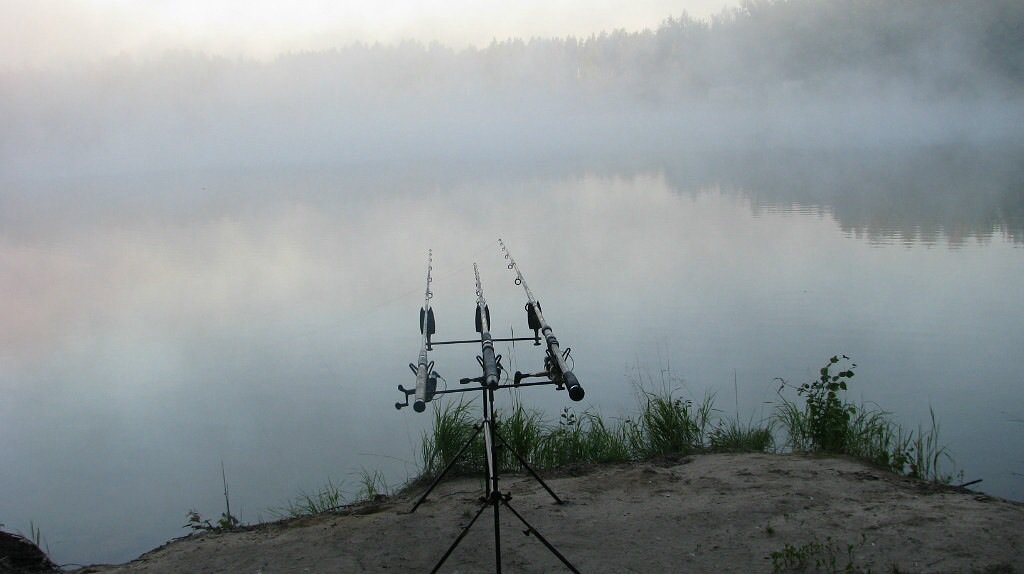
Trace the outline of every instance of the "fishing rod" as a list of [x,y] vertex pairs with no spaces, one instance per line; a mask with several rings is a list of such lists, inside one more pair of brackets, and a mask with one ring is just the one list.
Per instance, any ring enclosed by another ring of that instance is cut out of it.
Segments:
[[[490,390],[497,390],[499,385],[499,374],[502,369],[500,362],[501,356],[496,356],[490,331],[490,322],[489,309],[483,293],[478,266],[473,264],[476,286],[477,304],[475,318],[476,331],[480,334],[481,354],[478,360],[483,370],[483,376],[480,382]],[[474,379],[467,379],[460,382],[468,382]]]
[[507,267],[516,274],[515,283],[523,287],[528,301],[525,307],[527,311],[529,327],[534,331],[535,344],[540,345],[540,334],[544,337],[547,348],[545,363],[545,372],[531,374],[515,372],[514,382],[517,386],[522,379],[547,376],[559,389],[564,386],[573,401],[580,401],[585,397],[585,392],[572,370],[567,366],[566,361],[571,355],[571,349],[567,347],[563,352],[549,324],[545,320],[539,303],[528,286],[515,260],[501,239],[497,240],[505,257],[509,262]]
[[430,304],[433,294],[431,289],[432,275],[432,250],[428,250],[428,261],[424,304],[420,311],[421,348],[416,363],[409,363],[410,368],[416,376],[415,388],[410,390],[405,389],[402,385],[398,386],[399,390],[405,394],[405,403],[395,403],[396,410],[409,405],[409,395],[416,395],[412,406],[416,412],[423,412],[426,408],[425,403],[430,401],[435,394],[438,374],[433,371],[434,361],[428,361],[428,351],[432,350],[430,337],[436,332],[436,328],[434,314]]

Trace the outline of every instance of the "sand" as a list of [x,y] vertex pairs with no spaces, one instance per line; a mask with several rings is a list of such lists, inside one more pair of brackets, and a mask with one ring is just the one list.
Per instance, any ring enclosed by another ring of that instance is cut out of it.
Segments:
[[[511,495],[509,504],[581,572],[648,573],[705,572],[744,573],[773,571],[772,553],[791,547],[804,550],[812,573],[815,559],[835,558],[839,572],[850,562],[863,571],[890,572],[894,564],[904,573],[1024,572],[1024,505],[965,490],[939,486],[900,477],[847,458],[757,454],[709,454],[651,463],[577,468],[544,479],[565,504],[559,504],[529,475],[502,475],[500,490]],[[429,572],[481,506],[482,477],[444,481],[414,514],[408,511],[421,491],[355,506],[342,512],[261,525],[234,532],[212,532],[175,540],[124,565],[87,566],[77,573],[252,573]],[[537,573],[570,571],[504,506],[500,506],[502,572]],[[440,570],[447,573],[495,572],[494,512],[489,505]]]

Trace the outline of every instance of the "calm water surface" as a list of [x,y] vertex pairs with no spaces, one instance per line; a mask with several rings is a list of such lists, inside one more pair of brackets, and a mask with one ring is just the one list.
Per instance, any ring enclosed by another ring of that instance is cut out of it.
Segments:
[[[561,341],[572,347],[577,372],[588,393],[581,405],[549,387],[523,392],[525,402],[554,416],[566,405],[616,418],[634,413],[637,383],[668,384],[686,398],[717,392],[719,408],[755,420],[772,413],[779,377],[796,384],[810,380],[829,355],[845,352],[859,365],[850,398],[879,404],[909,427],[926,424],[933,409],[958,469],[992,495],[1024,497],[1024,395],[1017,357],[1024,346],[1024,217],[1024,179],[1017,150],[930,149],[823,154],[799,152],[648,158],[638,162],[570,161],[528,165],[152,175],[6,184],[0,195],[0,391],[0,518],[9,530],[39,526],[57,562],[122,561],[179,534],[191,508],[213,519],[222,511],[221,460],[230,483],[232,510],[248,523],[267,518],[300,491],[314,491],[330,477],[355,493],[361,469],[379,470],[394,484],[416,473],[420,435],[430,416],[393,408],[420,345],[417,324],[428,247],[433,249],[438,339],[473,337],[473,262],[479,263],[496,336],[525,333],[524,296],[505,267],[495,240],[502,236],[515,255]],[[472,346],[435,351],[438,371],[450,381],[477,375]],[[542,356],[533,346],[501,347],[510,370],[537,370]]]

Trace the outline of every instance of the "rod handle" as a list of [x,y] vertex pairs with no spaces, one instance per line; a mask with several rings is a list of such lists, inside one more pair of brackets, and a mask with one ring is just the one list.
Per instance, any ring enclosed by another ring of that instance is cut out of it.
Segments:
[[585,395],[585,391],[572,371],[566,371],[562,373],[562,381],[569,395],[570,399],[577,402],[582,400]]

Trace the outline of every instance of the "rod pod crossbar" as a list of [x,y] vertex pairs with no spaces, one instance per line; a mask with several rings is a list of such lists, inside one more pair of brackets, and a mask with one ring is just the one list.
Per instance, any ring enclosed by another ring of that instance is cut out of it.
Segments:
[[[508,263],[507,267],[515,273],[515,283],[523,287],[527,297],[526,309],[529,327],[534,331],[534,337],[493,338],[490,333],[490,315],[481,284],[478,265],[473,263],[476,285],[477,303],[475,309],[475,328],[480,338],[443,341],[432,341],[431,337],[436,331],[434,313],[430,303],[433,293],[431,289],[432,275],[432,250],[428,252],[428,261],[424,305],[420,308],[419,320],[421,336],[421,347],[416,363],[410,363],[410,368],[415,374],[415,388],[407,389],[401,384],[397,386],[405,401],[394,403],[397,410],[409,405],[409,397],[414,396],[413,406],[415,411],[423,412],[427,403],[437,396],[448,391],[437,391],[437,381],[442,378],[433,368],[434,363],[428,359],[428,352],[432,350],[434,345],[449,345],[475,343],[481,343],[481,355],[477,358],[484,370],[481,380],[492,390],[496,388],[502,372],[501,357],[494,352],[493,342],[533,341],[535,346],[541,345],[542,336],[546,346],[543,370],[535,373],[516,372],[513,379],[515,386],[523,386],[522,381],[534,378],[548,379],[559,389],[565,389],[572,401],[581,401],[586,393],[568,364],[571,360],[571,348],[563,348],[543,314],[542,306],[532,293],[517,263],[502,240],[498,239],[498,243]],[[478,380],[472,378],[459,381],[463,383]]]

